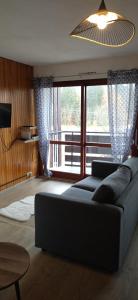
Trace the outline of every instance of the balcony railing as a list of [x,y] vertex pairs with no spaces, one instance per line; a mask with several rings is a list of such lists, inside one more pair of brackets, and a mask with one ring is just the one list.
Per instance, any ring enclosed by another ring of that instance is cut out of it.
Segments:
[[[51,144],[50,147],[50,169],[52,169],[58,171],[78,173],[80,173],[81,159],[81,147],[78,145],[67,145],[55,144]],[[95,143],[99,144],[99,146],[88,146],[88,144],[87,143],[86,150],[86,173],[90,174],[91,170],[91,164],[94,159],[113,161],[112,160],[111,148],[107,147],[106,148],[106,144],[110,144],[110,135],[107,131],[107,133],[103,132],[87,132],[86,138],[86,142],[89,143]],[[76,142],[80,142],[81,136],[80,132],[78,131],[60,131],[56,132],[51,132],[50,135],[50,140],[70,142],[71,141]],[[102,143],[102,147],[100,147],[100,143],[101,145]],[[103,146],[105,143],[105,147]]]

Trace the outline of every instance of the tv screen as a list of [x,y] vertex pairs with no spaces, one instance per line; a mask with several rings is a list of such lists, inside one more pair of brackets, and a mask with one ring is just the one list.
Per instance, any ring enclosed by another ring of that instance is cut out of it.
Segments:
[[11,104],[9,103],[0,103],[0,128],[6,128],[11,127]]

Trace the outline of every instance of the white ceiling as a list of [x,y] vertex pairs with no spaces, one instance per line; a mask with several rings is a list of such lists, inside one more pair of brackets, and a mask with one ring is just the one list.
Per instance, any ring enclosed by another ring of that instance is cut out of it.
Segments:
[[129,55],[134,54],[138,54],[138,20],[137,16],[138,8],[138,0],[105,0],[108,9],[119,13],[130,19],[136,25],[136,34],[133,40],[126,46],[114,49],[109,47],[99,46],[93,43],[69,37],[69,33],[78,25],[83,18],[96,11],[100,3],[100,0],[29,0],[0,0],[0,56],[9,58],[14,60],[32,65],[39,65],[68,62],[73,61],[106,57]]

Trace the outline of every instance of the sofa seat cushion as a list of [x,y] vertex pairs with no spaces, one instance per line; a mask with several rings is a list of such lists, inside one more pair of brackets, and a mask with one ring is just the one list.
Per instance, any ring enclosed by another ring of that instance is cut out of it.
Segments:
[[98,188],[101,182],[101,179],[97,178],[98,177],[89,176],[88,177],[74,184],[73,187],[82,189],[93,192],[96,188]]
[[104,179],[94,193],[92,200],[95,201],[102,203],[106,203],[115,204],[117,200],[128,185],[130,183],[131,177],[131,171],[128,167],[122,166],[122,167]]
[[78,188],[72,187],[71,187],[65,191],[62,195],[64,197],[70,199],[70,201],[73,201],[83,203],[91,203],[91,200],[93,196],[93,192],[87,191],[88,190],[83,190]]

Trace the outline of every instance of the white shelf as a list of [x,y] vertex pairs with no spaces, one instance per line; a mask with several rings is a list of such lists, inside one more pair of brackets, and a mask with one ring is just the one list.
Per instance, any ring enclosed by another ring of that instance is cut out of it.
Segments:
[[21,139],[17,139],[17,142],[21,143],[25,143],[26,144],[27,143],[38,142],[38,140],[31,139],[25,140]]
[[37,126],[21,126],[21,128],[25,129],[34,130],[32,129],[37,129]]

